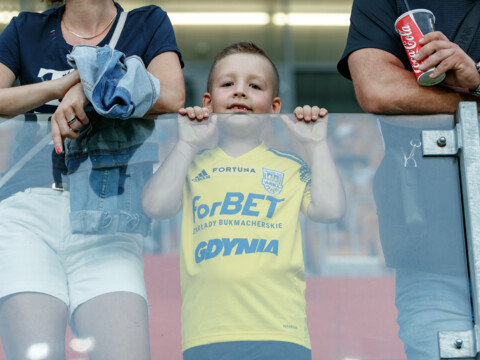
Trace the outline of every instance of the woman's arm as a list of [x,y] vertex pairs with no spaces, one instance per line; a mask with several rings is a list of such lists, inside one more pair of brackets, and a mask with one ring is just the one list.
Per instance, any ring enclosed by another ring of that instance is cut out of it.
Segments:
[[34,109],[52,100],[62,98],[69,89],[80,81],[77,70],[58,79],[46,81],[34,84],[12,87],[15,80],[15,75],[8,67],[0,63],[0,115],[6,115],[8,116],[21,114]]
[[147,68],[149,72],[159,79],[160,83],[160,94],[157,101],[147,113],[148,114],[175,113],[185,105],[185,87],[182,69],[178,55],[174,52],[170,51],[157,55],[150,63]]

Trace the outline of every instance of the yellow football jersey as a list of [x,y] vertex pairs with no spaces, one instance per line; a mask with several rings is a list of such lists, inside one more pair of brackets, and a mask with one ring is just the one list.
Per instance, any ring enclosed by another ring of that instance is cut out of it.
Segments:
[[182,318],[182,346],[184,351],[195,346],[228,341],[285,341],[311,348],[306,318],[304,263],[298,211],[305,212],[310,202],[310,170],[305,162],[295,154],[284,152],[269,148],[263,143],[249,152],[233,159],[218,147],[198,154],[189,169],[183,197],[181,256]]

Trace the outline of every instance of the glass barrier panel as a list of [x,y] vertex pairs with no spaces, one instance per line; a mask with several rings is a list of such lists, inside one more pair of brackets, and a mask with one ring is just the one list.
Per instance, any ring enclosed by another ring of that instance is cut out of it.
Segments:
[[[164,359],[197,358],[206,345],[217,351],[238,352],[249,351],[291,354],[296,359],[308,358],[308,348],[313,360],[390,360],[439,358],[438,331],[465,331],[473,328],[470,290],[466,257],[461,194],[457,157],[423,157],[421,130],[454,128],[453,116],[379,116],[368,114],[331,114],[307,125],[290,114],[211,114],[209,119],[198,123],[171,113],[149,119],[94,121],[84,127],[75,139],[66,139],[62,155],[54,152],[48,115],[29,114],[0,121],[0,306],[0,360],[22,346],[27,359],[47,359],[55,345],[27,330],[42,326],[62,331],[68,318],[65,342],[66,359],[88,359],[88,353],[113,344],[112,338],[131,339],[132,347],[149,338],[151,359]],[[133,321],[145,332],[124,330]],[[25,314],[19,319],[11,315],[14,310]],[[51,320],[60,313],[65,318],[55,323]],[[230,342],[242,341],[241,348]],[[148,297],[148,320],[145,303]]]

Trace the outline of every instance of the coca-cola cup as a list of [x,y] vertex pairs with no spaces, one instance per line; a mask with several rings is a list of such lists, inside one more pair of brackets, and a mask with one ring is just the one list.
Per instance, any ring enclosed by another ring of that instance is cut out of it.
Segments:
[[418,83],[423,86],[433,86],[443,81],[445,77],[445,73],[435,78],[430,78],[430,74],[436,69],[433,67],[424,72],[419,69],[419,66],[423,63],[414,59],[421,47],[418,42],[425,34],[434,31],[435,18],[432,12],[426,9],[415,9],[406,12],[399,17],[398,18],[395,23],[395,29],[400,36]]

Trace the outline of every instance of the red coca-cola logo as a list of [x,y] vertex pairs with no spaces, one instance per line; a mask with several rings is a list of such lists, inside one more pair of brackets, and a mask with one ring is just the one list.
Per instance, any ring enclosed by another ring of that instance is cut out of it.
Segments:
[[416,73],[421,73],[421,70],[419,70],[420,63],[415,59],[416,54],[417,54],[420,47],[417,42],[414,35],[412,29],[408,23],[400,28],[399,33],[406,51],[411,63],[413,71]]
[[397,31],[401,38],[403,44],[412,66],[413,71],[418,77],[422,72],[418,67],[422,64],[416,60],[415,61],[415,57],[421,47],[418,42],[423,36],[423,34],[410,16],[406,16],[397,23]]

